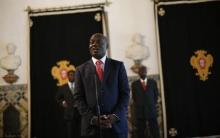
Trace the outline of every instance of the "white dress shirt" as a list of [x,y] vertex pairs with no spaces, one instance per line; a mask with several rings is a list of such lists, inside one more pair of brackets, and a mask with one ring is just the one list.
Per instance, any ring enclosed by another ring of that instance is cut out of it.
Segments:
[[103,64],[102,64],[101,68],[102,66],[102,68],[104,72],[104,67],[107,56],[106,55],[100,59],[95,59],[97,58],[92,57],[92,60],[95,66],[96,66],[96,61],[101,60]]

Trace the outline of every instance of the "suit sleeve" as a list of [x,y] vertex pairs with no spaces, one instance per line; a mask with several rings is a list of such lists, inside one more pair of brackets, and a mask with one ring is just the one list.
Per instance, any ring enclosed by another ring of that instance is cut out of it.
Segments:
[[156,81],[152,81],[154,82],[154,100],[156,105],[157,103],[157,102],[159,94],[158,90],[157,83]]
[[135,90],[134,86],[135,88],[134,84],[135,86],[134,81],[131,86],[131,89],[132,95],[131,95],[134,102],[136,102]]
[[127,74],[123,63],[121,63],[120,66],[118,76],[119,74],[118,79],[119,79],[118,81],[119,85],[118,83],[119,91],[119,101],[114,112],[115,115],[119,117],[126,112],[127,112],[128,105],[130,94],[130,92],[128,82]]
[[55,96],[55,99],[60,106],[62,106],[62,102],[64,101],[64,95],[61,88],[58,88],[58,90]]
[[82,81],[82,77],[79,70],[77,69],[75,73],[75,88],[73,97],[75,105],[77,108],[79,112],[82,116],[87,116],[88,120],[90,120],[92,118],[93,114],[91,110],[86,103],[85,94],[85,90],[84,85]]

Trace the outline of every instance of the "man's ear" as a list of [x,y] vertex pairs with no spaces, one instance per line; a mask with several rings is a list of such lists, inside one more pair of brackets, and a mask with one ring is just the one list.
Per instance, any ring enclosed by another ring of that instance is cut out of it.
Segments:
[[109,47],[109,39],[107,37],[103,37],[105,38],[106,45],[106,49],[110,48]]

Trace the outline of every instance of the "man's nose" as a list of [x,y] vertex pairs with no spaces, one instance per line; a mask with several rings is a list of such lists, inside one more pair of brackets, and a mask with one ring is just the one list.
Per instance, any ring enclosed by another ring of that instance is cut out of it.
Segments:
[[90,46],[88,47],[93,49],[98,47],[96,43],[93,43],[89,45]]

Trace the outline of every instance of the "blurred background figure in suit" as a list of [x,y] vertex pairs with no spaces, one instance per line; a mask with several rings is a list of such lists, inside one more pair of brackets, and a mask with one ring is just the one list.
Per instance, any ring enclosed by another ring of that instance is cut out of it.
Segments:
[[132,89],[132,95],[134,107],[133,109],[134,117],[134,124],[135,124],[134,128],[135,138],[149,138],[147,137],[156,138],[160,138],[159,127],[158,128],[157,116],[156,103],[157,105],[158,91],[157,84],[155,80],[147,78],[147,69],[144,65],[139,68],[138,75],[141,78],[133,82],[131,87]]
[[79,138],[80,136],[80,116],[77,109],[76,108],[74,103],[73,96],[75,84],[74,79],[75,81],[75,71],[71,70],[67,73],[68,79],[68,83],[63,85],[64,86],[60,86],[56,95],[56,101],[57,101],[59,105],[63,107],[63,113],[65,124],[66,134],[67,138]]

